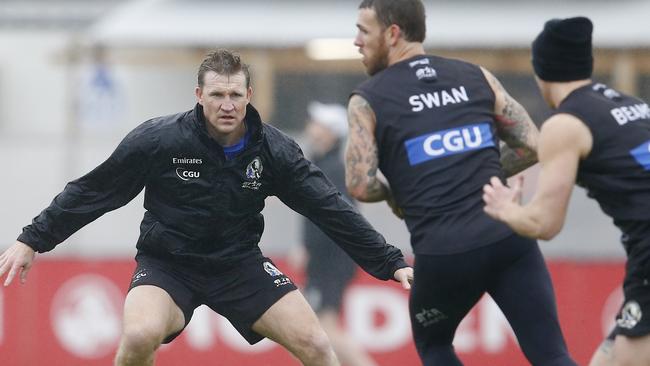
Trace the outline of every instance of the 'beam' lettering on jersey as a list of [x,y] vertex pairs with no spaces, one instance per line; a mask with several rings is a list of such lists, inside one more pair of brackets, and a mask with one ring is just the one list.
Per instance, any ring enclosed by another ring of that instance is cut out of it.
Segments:
[[611,115],[615,118],[619,125],[623,125],[629,122],[635,121],[641,119],[650,119],[650,107],[645,103],[635,104],[637,105],[624,106],[615,108],[610,111]]
[[463,85],[458,88],[452,88],[448,91],[446,90],[436,91],[432,93],[420,94],[409,96],[409,103],[412,107],[412,112],[420,112],[425,108],[432,109],[435,107],[445,106],[449,104],[456,104],[469,101],[468,95]]
[[646,170],[650,170],[650,141],[647,141],[642,144],[634,149],[630,151],[631,154],[640,165]]
[[495,146],[491,129],[490,124],[486,122],[472,125],[461,126],[457,128],[440,131],[416,137],[405,141],[405,146],[409,160],[410,165],[413,166],[434,159],[446,156],[489,147]]

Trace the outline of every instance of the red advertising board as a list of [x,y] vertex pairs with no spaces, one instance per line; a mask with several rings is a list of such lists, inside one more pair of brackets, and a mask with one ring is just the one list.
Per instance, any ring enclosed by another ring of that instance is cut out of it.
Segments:
[[[0,289],[0,363],[4,366],[77,366],[110,365],[120,334],[122,305],[134,265],[132,261],[39,260],[32,270],[27,283]],[[621,304],[622,296],[619,289],[624,269],[622,263],[596,263],[550,262],[549,266],[554,282],[561,321],[571,353],[579,364],[587,364],[592,353],[612,325],[615,312]],[[418,365],[419,361],[412,343],[408,313],[408,294],[396,284],[376,281],[364,273],[360,273],[345,295],[343,323],[353,337],[368,349],[380,365]],[[298,365],[297,361],[279,346],[267,340],[253,346],[248,345],[226,320],[202,306],[195,313],[192,321],[180,337],[159,351],[156,365],[222,365],[253,366]],[[456,351],[467,366],[480,365],[518,366],[527,364],[505,319],[494,302],[486,295],[460,325],[454,342]],[[300,274],[288,273],[300,284]],[[274,259],[281,269],[285,268],[281,259]]]

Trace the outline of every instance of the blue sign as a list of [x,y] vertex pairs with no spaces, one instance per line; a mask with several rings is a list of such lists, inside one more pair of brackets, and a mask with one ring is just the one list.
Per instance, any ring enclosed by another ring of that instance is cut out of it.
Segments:
[[495,146],[490,124],[486,122],[477,124],[462,126],[456,128],[435,132],[410,139],[405,142],[405,146],[409,160],[411,166],[425,162],[430,160],[474,150]]

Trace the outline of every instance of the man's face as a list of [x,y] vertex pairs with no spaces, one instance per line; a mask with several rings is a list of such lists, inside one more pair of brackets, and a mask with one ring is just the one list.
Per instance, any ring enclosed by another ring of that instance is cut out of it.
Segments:
[[359,10],[357,22],[358,33],[353,44],[359,48],[359,52],[363,55],[362,61],[368,74],[372,75],[384,69],[388,66],[388,47],[385,38],[385,31],[378,21],[374,9],[368,8],[364,8]]
[[211,130],[221,136],[226,136],[239,129],[241,126],[246,114],[246,107],[250,102],[252,94],[252,88],[246,85],[246,79],[243,72],[230,75],[220,75],[213,71],[209,71],[204,76],[204,83],[203,87],[197,87],[195,91],[198,103],[202,105],[206,119],[211,126]]

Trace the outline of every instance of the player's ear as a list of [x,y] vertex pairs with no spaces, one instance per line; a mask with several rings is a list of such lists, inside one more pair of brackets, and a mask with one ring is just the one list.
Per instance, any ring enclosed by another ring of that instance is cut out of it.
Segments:
[[391,24],[386,30],[385,32],[386,42],[389,46],[395,46],[401,36],[401,29],[398,25],[394,24]]
[[197,102],[198,103],[202,105],[203,105],[202,96],[202,89],[200,86],[196,86],[195,89],[195,94]]

